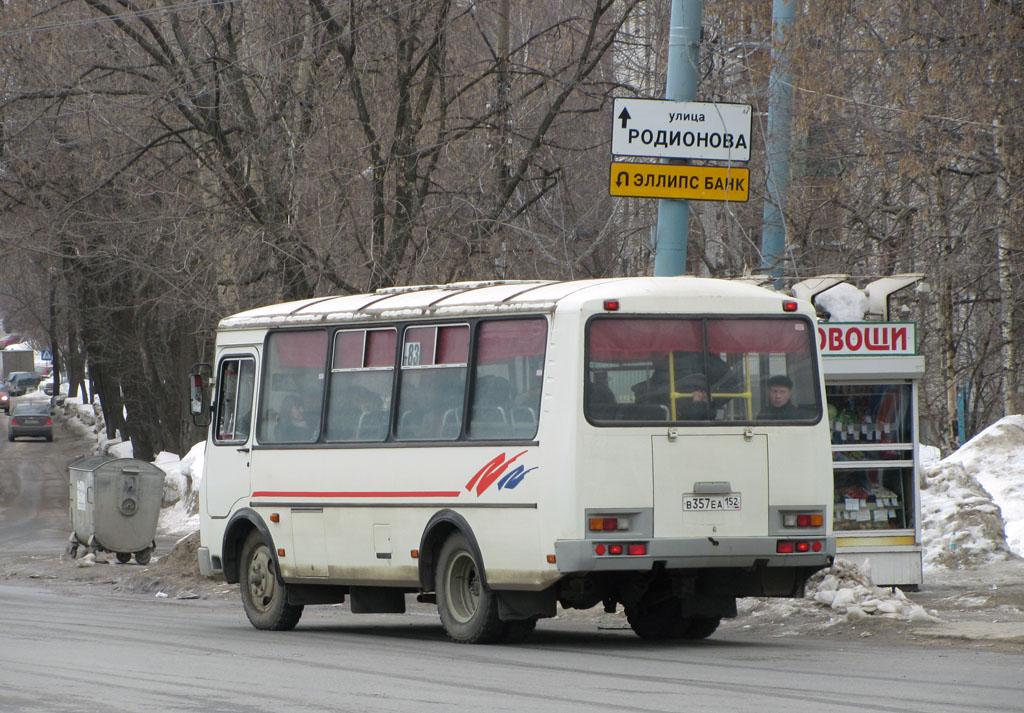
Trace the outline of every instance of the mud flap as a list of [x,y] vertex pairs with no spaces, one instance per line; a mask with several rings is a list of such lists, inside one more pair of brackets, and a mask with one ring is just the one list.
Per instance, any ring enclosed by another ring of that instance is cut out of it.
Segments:
[[535,618],[550,618],[557,615],[557,603],[554,588],[550,588],[539,592],[517,591],[494,591],[498,602],[499,620],[504,621],[518,621]]

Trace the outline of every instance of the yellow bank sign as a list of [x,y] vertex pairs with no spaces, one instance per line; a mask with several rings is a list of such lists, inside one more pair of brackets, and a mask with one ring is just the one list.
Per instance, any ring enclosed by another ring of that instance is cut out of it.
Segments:
[[614,196],[626,196],[658,198],[744,202],[748,201],[749,170],[745,168],[708,166],[691,166],[642,163],[612,162],[610,174],[610,194]]

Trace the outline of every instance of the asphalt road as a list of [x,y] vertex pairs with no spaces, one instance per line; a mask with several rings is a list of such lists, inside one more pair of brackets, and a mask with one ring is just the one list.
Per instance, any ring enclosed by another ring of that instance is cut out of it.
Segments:
[[22,438],[12,443],[6,439],[8,416],[0,415],[0,552],[4,555],[28,555],[50,552],[63,547],[70,533],[68,502],[68,464],[80,456],[92,454],[95,442],[78,429],[70,427],[61,417],[55,420],[54,442],[48,442],[42,439]]
[[939,713],[1019,710],[1024,691],[1019,654],[893,646],[871,641],[842,641],[802,638],[769,639],[728,631],[704,642],[655,646],[626,631],[598,631],[577,622],[545,621],[527,644],[515,646],[462,646],[447,641],[435,616],[351,615],[334,606],[309,609],[295,632],[259,632],[249,627],[236,603],[225,601],[182,601],[68,594],[0,584],[0,626],[6,644],[0,648],[0,711],[201,711],[205,713],[247,711],[448,711],[452,710],[557,712],[582,711],[705,711],[819,713],[826,711],[890,711],[902,713]]

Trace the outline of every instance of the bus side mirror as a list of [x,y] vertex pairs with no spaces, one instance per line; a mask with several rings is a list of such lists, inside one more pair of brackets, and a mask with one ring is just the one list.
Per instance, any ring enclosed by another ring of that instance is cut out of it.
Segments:
[[189,410],[195,425],[201,427],[208,427],[211,421],[211,411],[209,399],[209,391],[207,387],[211,380],[212,370],[208,364],[197,364],[192,367],[189,379]]

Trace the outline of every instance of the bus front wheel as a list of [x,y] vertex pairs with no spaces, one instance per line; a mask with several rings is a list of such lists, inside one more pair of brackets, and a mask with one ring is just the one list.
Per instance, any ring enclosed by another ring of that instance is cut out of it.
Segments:
[[289,604],[287,600],[287,586],[278,580],[276,572],[276,564],[269,546],[261,534],[253,530],[247,537],[242,548],[239,588],[246,615],[255,628],[266,630],[290,630],[296,626],[302,614],[303,606]]
[[465,536],[459,532],[448,537],[441,549],[436,572],[436,587],[437,603],[442,624],[448,637],[458,643],[476,644],[491,643],[500,640],[504,632],[504,627],[498,616],[498,607],[496,597],[485,585],[482,579],[482,570]]

